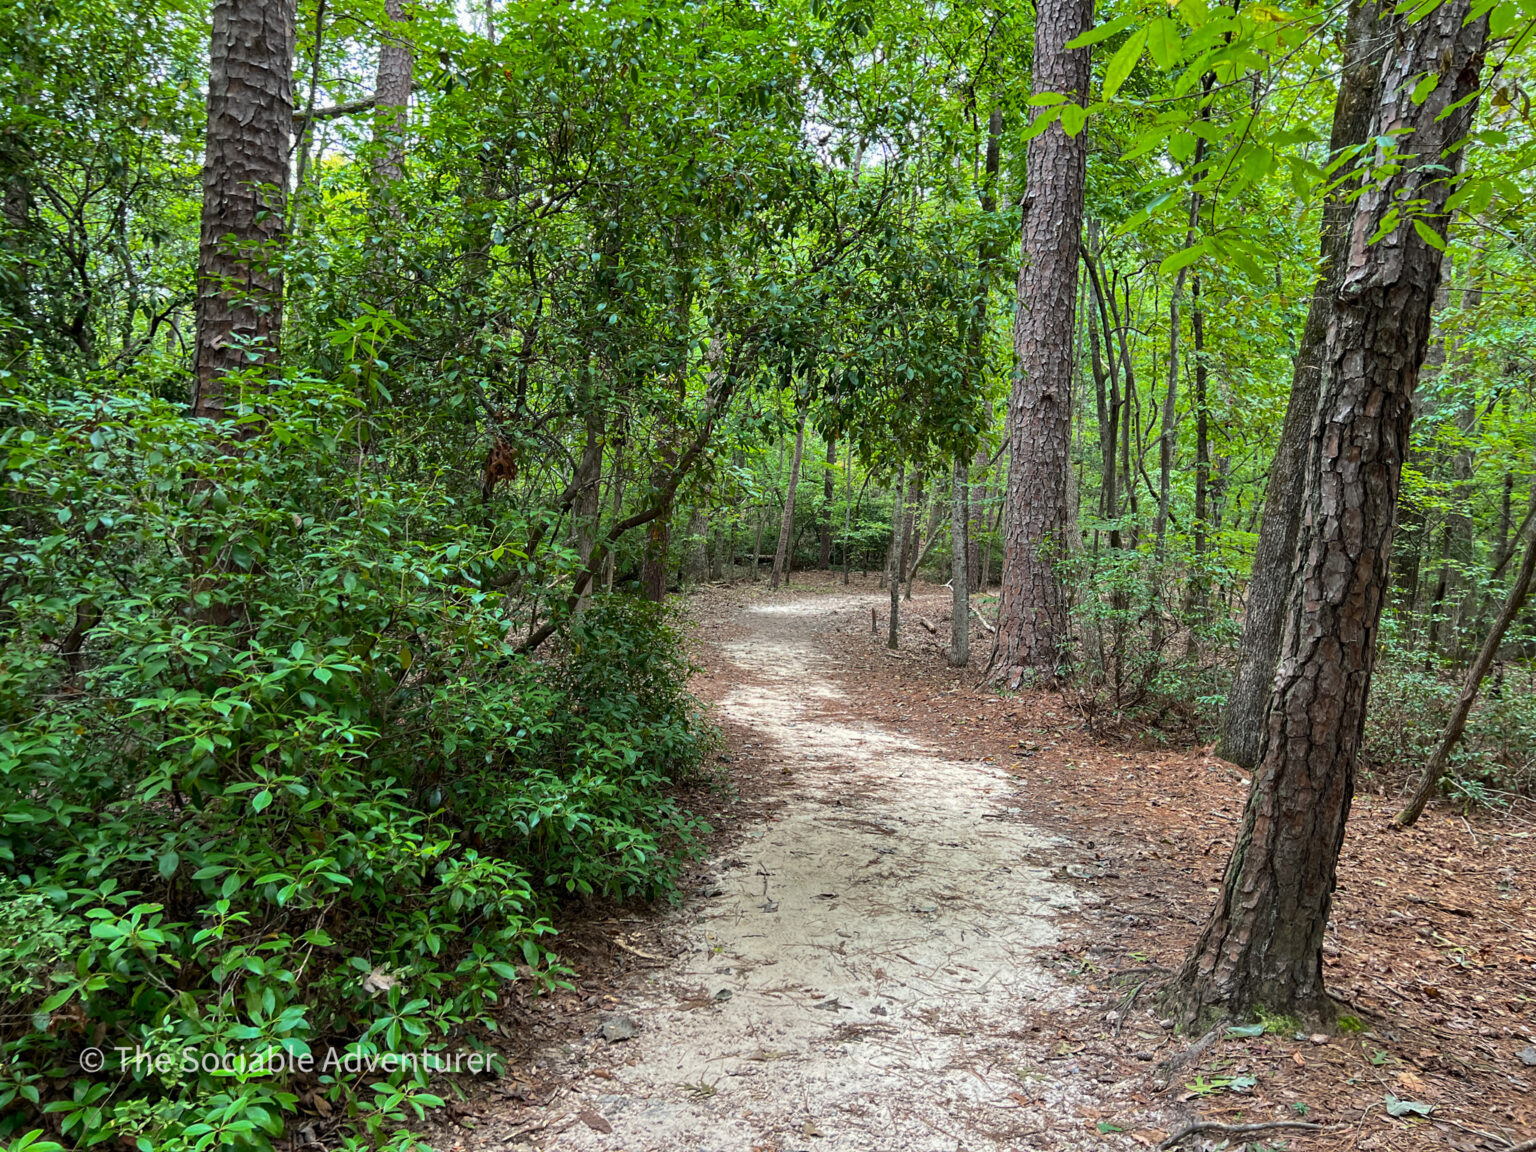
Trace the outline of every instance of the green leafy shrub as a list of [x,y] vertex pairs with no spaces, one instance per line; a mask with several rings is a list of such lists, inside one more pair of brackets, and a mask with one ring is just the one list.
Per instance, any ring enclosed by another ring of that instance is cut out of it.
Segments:
[[[272,384],[267,411],[217,429],[148,394],[3,399],[0,438],[9,480],[0,510],[0,985],[0,1137],[17,1137],[44,1122],[73,1146],[114,1140],[148,1149],[265,1148],[282,1132],[303,1086],[352,1119],[353,1139],[409,1143],[399,1124],[436,1102],[419,1067],[380,1076],[368,1091],[337,1070],[308,1078],[186,1066],[175,1054],[357,1055],[481,1044],[509,980],[558,981],[550,946],[552,902],[563,895],[662,896],[700,826],[668,797],[672,784],[697,769],[714,738],[685,689],[690,666],[657,607],[596,598],[540,660],[516,653],[511,597],[495,586],[527,525],[486,522],[419,460],[402,470],[370,449],[364,413],[341,389],[302,379]],[[107,1072],[81,1076],[86,1049],[106,1049]]]
[[[1230,674],[1231,653],[1238,638],[1238,628],[1227,613],[1194,608],[1166,569],[1144,550],[1105,548],[1096,552],[1086,548],[1068,553],[1057,563],[1070,591],[1072,624],[1078,640],[1076,665],[1070,669],[1069,690],[1092,731],[1105,731],[1122,726],[1184,728],[1200,734],[1214,727]],[[1231,575],[1214,563],[1203,574],[1209,586]]]
[[[1467,806],[1497,807],[1506,802],[1501,794],[1529,794],[1536,785],[1536,696],[1526,689],[1527,671],[1521,668],[1517,684],[1506,684],[1501,669],[1484,681],[1461,740],[1450,756],[1444,783],[1449,796]],[[1419,654],[1386,651],[1373,674],[1363,749],[1374,770],[1388,775],[1394,783],[1415,775],[1436,747],[1460,692],[1464,668],[1425,669]]]

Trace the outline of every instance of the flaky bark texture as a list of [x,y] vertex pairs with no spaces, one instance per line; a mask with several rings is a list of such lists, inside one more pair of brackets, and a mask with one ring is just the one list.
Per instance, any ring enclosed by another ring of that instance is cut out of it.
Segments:
[[373,160],[374,178],[382,187],[403,176],[408,105],[413,83],[413,47],[407,38],[408,18],[402,0],[385,0],[386,36],[380,46],[375,88],[375,117],[374,142],[377,152]]
[[196,356],[192,414],[219,419],[224,413],[224,375],[275,358],[282,313],[282,276],[278,256],[285,232],[285,194],[293,110],[291,76],[294,34],[292,1],[216,0],[213,10],[201,229],[197,283]]
[[[1065,656],[1066,596],[1053,564],[1056,551],[1064,545],[1067,514],[1073,332],[1077,285],[1076,264],[1082,229],[1086,142],[1083,133],[1070,138],[1057,122],[1029,142],[1017,309],[1013,335],[1016,360],[1010,403],[1010,467],[1004,517],[1004,557],[997,643],[992,664],[993,676],[1016,687],[1028,669],[1044,681],[1054,681]],[[1086,98],[1091,57],[1087,49],[1067,50],[1065,44],[1089,28],[1093,0],[1037,0],[1032,92],[1059,93],[1079,102]]]
[[[1421,204],[1424,223],[1445,234],[1445,205],[1462,158],[1447,148],[1468,134],[1475,101],[1441,114],[1476,91],[1487,33],[1486,17],[1464,26],[1469,0],[1452,0],[1415,25],[1391,17],[1369,137],[1394,135],[1406,160],[1382,182],[1367,186],[1352,210],[1341,274],[1329,314],[1317,411],[1307,449],[1300,538],[1282,630],[1281,655],[1248,804],[1216,907],[1172,989],[1192,1023],[1218,1012],[1237,1015],[1259,1006],[1316,1020],[1333,1015],[1324,987],[1321,947],[1334,887],[1337,858],[1353,793],[1354,773],[1387,578],[1394,509],[1411,425],[1413,393],[1424,356],[1441,265],[1440,253],[1404,222],[1375,244],[1369,242],[1389,212],[1405,202]],[[1442,82],[1421,106],[1410,100],[1415,81],[1429,72]]]
[[[1222,718],[1221,756],[1250,769],[1258,760],[1264,716],[1279,656],[1280,637],[1300,521],[1307,447],[1316,406],[1329,319],[1341,269],[1350,216],[1348,197],[1357,184],[1352,180],[1330,194],[1324,204],[1321,230],[1319,275],[1294,363],[1293,382],[1280,440],[1269,474],[1264,509],[1248,592],[1238,667]],[[1364,141],[1375,109],[1384,33],[1375,2],[1357,0],[1351,7],[1346,28],[1343,69],[1334,112],[1331,142],[1332,154]]]

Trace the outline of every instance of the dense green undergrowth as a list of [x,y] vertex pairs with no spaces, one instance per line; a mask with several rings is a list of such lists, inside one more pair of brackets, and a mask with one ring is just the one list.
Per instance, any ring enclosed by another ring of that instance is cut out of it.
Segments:
[[[347,1119],[338,1140],[409,1143],[402,1125],[437,1101],[420,1066],[356,1075],[357,1057],[486,1047],[510,981],[558,982],[549,918],[557,900],[586,894],[653,898],[667,893],[701,826],[670,798],[674,783],[697,771],[715,739],[685,688],[690,665],[658,608],[623,597],[598,597],[537,660],[513,651],[529,622],[509,615],[539,571],[523,573],[520,598],[496,590],[528,525],[497,525],[419,462],[402,468],[370,451],[357,403],[330,385],[290,380],[271,389],[262,415],[219,430],[148,394],[4,399],[0,437],[8,473],[0,532],[0,813],[0,1139],[40,1127],[66,1143],[156,1148],[265,1148],[293,1122],[300,1092],[313,1112]],[[255,1063],[280,1053],[312,1059],[314,1071],[270,1075]]]

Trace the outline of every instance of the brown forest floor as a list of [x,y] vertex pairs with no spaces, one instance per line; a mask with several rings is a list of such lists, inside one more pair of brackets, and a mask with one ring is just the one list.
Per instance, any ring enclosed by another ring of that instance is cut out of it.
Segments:
[[[1331,990],[1363,1029],[1300,1037],[1288,1028],[1253,1039],[1221,1039],[1157,1093],[1149,1082],[1107,1099],[1085,1122],[1112,1122],[1151,1147],[1164,1130],[1135,1127],[1139,1110],[1180,1104],[1188,1116],[1238,1124],[1290,1115],[1334,1127],[1325,1137],[1277,1132],[1254,1139],[1299,1150],[1499,1149],[1536,1135],[1536,1069],[1521,1060],[1536,1039],[1536,808],[1466,814],[1435,804],[1411,831],[1389,828],[1397,797],[1359,794],[1351,812],[1324,959]],[[1162,748],[1154,739],[1100,740],[1089,737],[1067,697],[1038,693],[1004,697],[975,687],[987,640],[974,631],[972,669],[949,670],[943,657],[950,620],[948,588],[918,588],[903,630],[902,658],[894,659],[863,623],[861,644],[837,644],[846,684],[874,717],[906,716],[905,729],[944,744],[951,754],[1008,763],[1021,783],[1018,819],[1070,839],[1076,850],[1059,867],[1107,899],[1078,915],[1054,963],[1092,992],[1099,1011],[1070,1009],[1054,1021],[1062,1058],[1099,1060],[1118,1083],[1189,1039],[1159,1035],[1131,1012],[1106,1021],[1140,986],[1139,1010],[1165,969],[1176,968],[1204,922],[1223,871],[1247,793],[1247,774],[1203,748]],[[1435,1105],[1428,1118],[1388,1116],[1387,1096]],[[1241,1094],[1208,1085],[1248,1075],[1257,1083]],[[936,637],[910,619],[918,615],[936,626]]]
[[[1536,809],[1466,815],[1435,805],[1413,831],[1388,830],[1395,797],[1357,796],[1341,861],[1339,887],[1324,952],[1331,989],[1346,1006],[1345,1029],[1307,1036],[1278,1021],[1259,1037],[1214,1037],[1202,1046],[1166,1027],[1156,1010],[1156,985],[1178,964],[1208,912],[1246,795],[1246,775],[1204,749],[1161,746],[1152,733],[1133,739],[1090,738],[1066,697],[1038,693],[1004,696],[975,687],[988,639],[975,628],[971,670],[947,668],[949,590],[921,584],[907,608],[899,653],[884,648],[885,607],[871,577],[845,589],[834,575],[800,573],[779,597],[828,597],[829,611],[817,627],[818,656],[841,693],[834,714],[843,723],[863,721],[942,749],[945,758],[1003,767],[1018,785],[1006,804],[983,819],[1018,823],[1056,838],[1050,848],[1020,846],[1021,859],[1091,897],[1058,919],[1058,941],[1035,960],[1077,992],[1045,1000],[1024,1026],[1012,1032],[1021,1106],[1056,1107],[1067,1098],[1076,1114],[1052,1116],[1052,1137],[996,1140],[995,1148],[1151,1147],[1196,1118],[1236,1124],[1289,1119],[1321,1123],[1322,1134],[1279,1131],[1232,1139],[1231,1148],[1310,1150],[1501,1149],[1536,1134],[1536,1051],[1536,866],[1531,851]],[[578,1102],[605,1078],[595,1023],[678,949],[679,917],[590,908],[563,926],[562,952],[579,974],[574,988],[508,1010],[509,1077],[461,1105],[433,1143],[447,1148],[553,1148],[606,1122]],[[684,801],[711,819],[716,859],[750,831],[792,812],[794,780],[757,733],[727,722],[727,788],[691,791]],[[708,588],[691,601],[700,698],[718,702],[741,680],[718,646],[737,635],[740,613],[768,595],[765,583]],[[755,1152],[790,1152],[819,1143],[810,1131],[800,1143],[752,1145]],[[1391,1100],[1422,1104],[1425,1114],[1388,1115]],[[1222,1147],[1220,1133],[1182,1143],[1185,1149]],[[882,636],[871,635],[868,606],[877,605]],[[856,611],[840,600],[848,591],[862,598]]]

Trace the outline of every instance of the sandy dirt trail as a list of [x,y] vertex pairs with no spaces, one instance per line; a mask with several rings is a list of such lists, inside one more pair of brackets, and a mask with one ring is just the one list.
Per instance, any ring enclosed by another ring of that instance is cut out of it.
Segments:
[[755,600],[744,608],[742,634],[721,646],[735,686],[718,702],[723,717],[748,727],[770,752],[770,771],[790,770],[795,786],[784,807],[711,862],[710,881],[678,910],[669,928],[681,955],[647,977],[637,976],[607,1020],[609,1035],[636,1034],[564,1059],[607,1066],[602,1079],[584,1075],[544,1147],[602,1152],[772,1152],[861,1150],[935,1152],[960,1149],[1093,1147],[1077,1126],[1064,1124],[1079,1099],[1073,1077],[1043,1078],[1018,1058],[1038,1010],[1072,996],[1037,960],[1054,939],[1053,914],[1087,899],[1024,858],[1049,855],[1056,842],[1018,822],[1008,808],[1015,784],[989,765],[945,759],[943,752],[878,727],[833,718],[843,698],[816,633],[867,615],[874,596],[821,595]]

